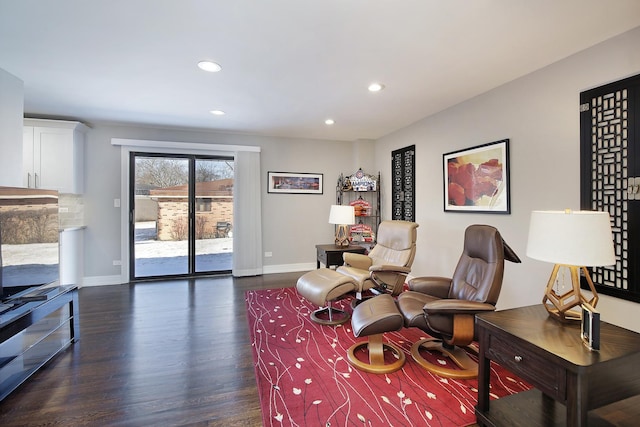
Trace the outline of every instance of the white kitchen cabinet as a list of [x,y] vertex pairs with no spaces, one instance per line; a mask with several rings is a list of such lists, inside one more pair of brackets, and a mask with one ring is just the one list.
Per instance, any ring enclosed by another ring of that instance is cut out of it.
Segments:
[[23,135],[23,183],[25,187],[56,190],[62,193],[70,193],[81,194],[83,190],[83,164],[85,132],[88,128],[81,122],[37,119],[25,119]]

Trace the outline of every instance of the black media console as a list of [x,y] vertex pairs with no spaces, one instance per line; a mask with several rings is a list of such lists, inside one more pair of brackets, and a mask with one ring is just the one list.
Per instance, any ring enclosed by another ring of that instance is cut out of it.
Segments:
[[30,377],[36,371],[55,356],[79,339],[77,285],[33,288],[15,295],[0,303],[0,401]]

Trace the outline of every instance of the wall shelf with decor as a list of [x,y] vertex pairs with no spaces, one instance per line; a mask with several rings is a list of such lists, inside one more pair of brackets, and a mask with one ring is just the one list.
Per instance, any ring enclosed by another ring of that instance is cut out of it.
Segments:
[[350,226],[350,233],[353,243],[369,248],[375,245],[376,237],[380,220],[380,172],[376,175],[368,175],[360,169],[351,175],[341,174],[338,179],[336,190],[336,203],[340,205],[350,205],[354,206],[356,224]]

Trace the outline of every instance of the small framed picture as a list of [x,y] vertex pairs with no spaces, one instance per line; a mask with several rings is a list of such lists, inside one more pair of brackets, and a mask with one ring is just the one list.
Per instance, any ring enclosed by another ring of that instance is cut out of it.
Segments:
[[581,322],[581,335],[583,343],[591,350],[596,351],[600,349],[600,313],[593,308],[590,304],[584,303],[581,306],[582,317]]
[[319,173],[303,173],[281,172],[270,172],[268,174],[268,193],[310,194],[323,194],[323,174]]

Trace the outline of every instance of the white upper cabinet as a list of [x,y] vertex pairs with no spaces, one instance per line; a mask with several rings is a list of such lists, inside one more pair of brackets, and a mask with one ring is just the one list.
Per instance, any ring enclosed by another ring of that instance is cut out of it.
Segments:
[[23,186],[31,188],[40,188],[56,190],[62,193],[70,193],[81,194],[83,190],[83,164],[85,132],[88,128],[81,122],[37,119],[24,119],[23,158]]

